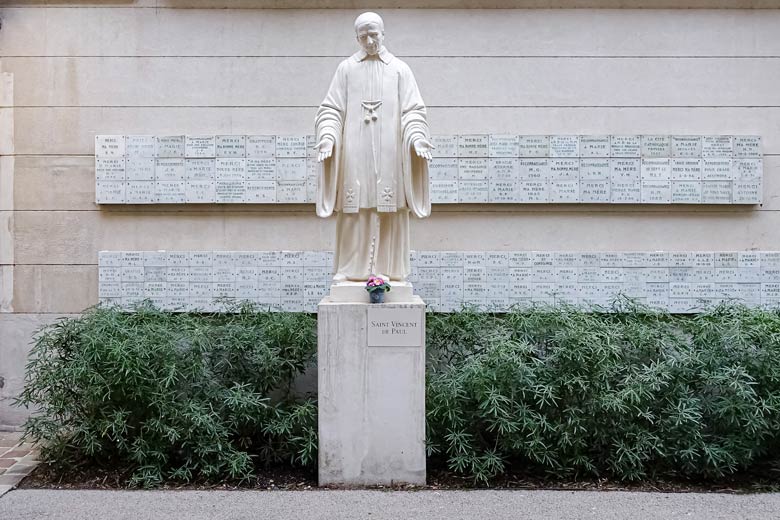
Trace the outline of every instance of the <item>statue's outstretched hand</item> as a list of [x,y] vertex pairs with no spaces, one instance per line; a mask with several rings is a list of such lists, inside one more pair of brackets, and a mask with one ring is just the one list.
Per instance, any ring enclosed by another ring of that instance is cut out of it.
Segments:
[[414,142],[414,147],[415,151],[418,156],[427,160],[432,160],[432,154],[431,150],[436,147],[425,138],[421,138]]
[[318,151],[317,162],[321,162],[328,158],[332,156],[334,144],[332,140],[328,138],[324,137],[320,140],[320,142],[313,148]]

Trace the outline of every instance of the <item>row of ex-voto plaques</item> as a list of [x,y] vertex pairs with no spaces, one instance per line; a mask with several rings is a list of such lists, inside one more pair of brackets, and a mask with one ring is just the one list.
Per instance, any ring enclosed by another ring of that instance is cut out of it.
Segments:
[[[412,254],[412,284],[431,310],[446,312],[458,310],[464,304],[471,304],[487,310],[504,311],[513,306],[569,304],[608,307],[620,296],[626,296],[651,306],[677,313],[698,312],[723,301],[735,301],[757,307],[780,308],[780,252],[577,252],[523,251],[417,251]],[[329,293],[333,252],[317,251],[101,251],[99,255],[99,298],[102,303],[119,305],[128,308],[146,299],[165,310],[224,311],[238,301],[248,300],[275,310],[315,312],[322,297]]]
[[[591,135],[480,135],[434,136],[434,159],[430,162],[431,199],[433,203],[606,203],[661,204],[759,204],[763,193],[763,162],[760,136]],[[103,204],[183,203],[313,203],[320,164],[314,158],[314,136],[254,136],[250,135],[190,136],[97,135],[96,140],[96,202]]]

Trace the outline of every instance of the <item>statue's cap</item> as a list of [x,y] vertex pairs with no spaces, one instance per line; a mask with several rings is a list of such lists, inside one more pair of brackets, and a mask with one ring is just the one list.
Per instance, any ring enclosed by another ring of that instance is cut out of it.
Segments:
[[355,21],[354,24],[355,31],[357,32],[359,28],[363,25],[374,22],[378,24],[383,32],[384,30],[384,24],[382,18],[377,14],[373,12],[365,12],[358,16]]

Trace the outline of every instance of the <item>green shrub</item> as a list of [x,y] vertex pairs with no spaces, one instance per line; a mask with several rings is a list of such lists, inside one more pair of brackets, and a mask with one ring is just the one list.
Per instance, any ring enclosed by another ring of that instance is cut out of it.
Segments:
[[588,313],[572,308],[523,310],[500,316],[470,312],[434,315],[428,318],[427,426],[429,454],[445,461],[451,469],[484,483],[512,467],[539,470],[556,477],[608,476],[627,481],[659,476],[716,477],[750,467],[764,457],[780,457],[780,317],[779,313],[734,306],[724,306],[697,316],[675,316],[633,306],[615,314]]
[[133,470],[129,484],[151,486],[168,480],[219,479],[249,479],[256,465],[283,461],[306,466],[316,459],[316,402],[312,399],[294,400],[289,394],[290,382],[312,361],[316,348],[316,320],[308,314],[258,312],[247,305],[234,314],[206,315],[165,313],[145,305],[130,314],[114,308],[94,307],[78,318],[64,319],[42,330],[36,339],[26,373],[26,386],[17,403],[38,408],[26,424],[26,435],[43,442],[42,457],[63,469],[83,464]]

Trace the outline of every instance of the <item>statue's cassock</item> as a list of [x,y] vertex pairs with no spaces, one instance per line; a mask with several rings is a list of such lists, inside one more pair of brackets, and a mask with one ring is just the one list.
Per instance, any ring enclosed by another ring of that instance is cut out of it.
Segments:
[[333,140],[333,155],[324,161],[318,184],[316,203],[317,216],[325,217],[338,213],[335,265],[336,275],[353,280],[364,280],[371,274],[382,274],[396,280],[404,280],[410,273],[409,212],[422,219],[430,214],[429,178],[427,161],[415,153],[413,144],[419,139],[429,139],[426,110],[414,77],[408,65],[383,48],[373,56],[361,50],[340,63],[324,100],[318,110],[315,120],[317,143],[325,137]]

